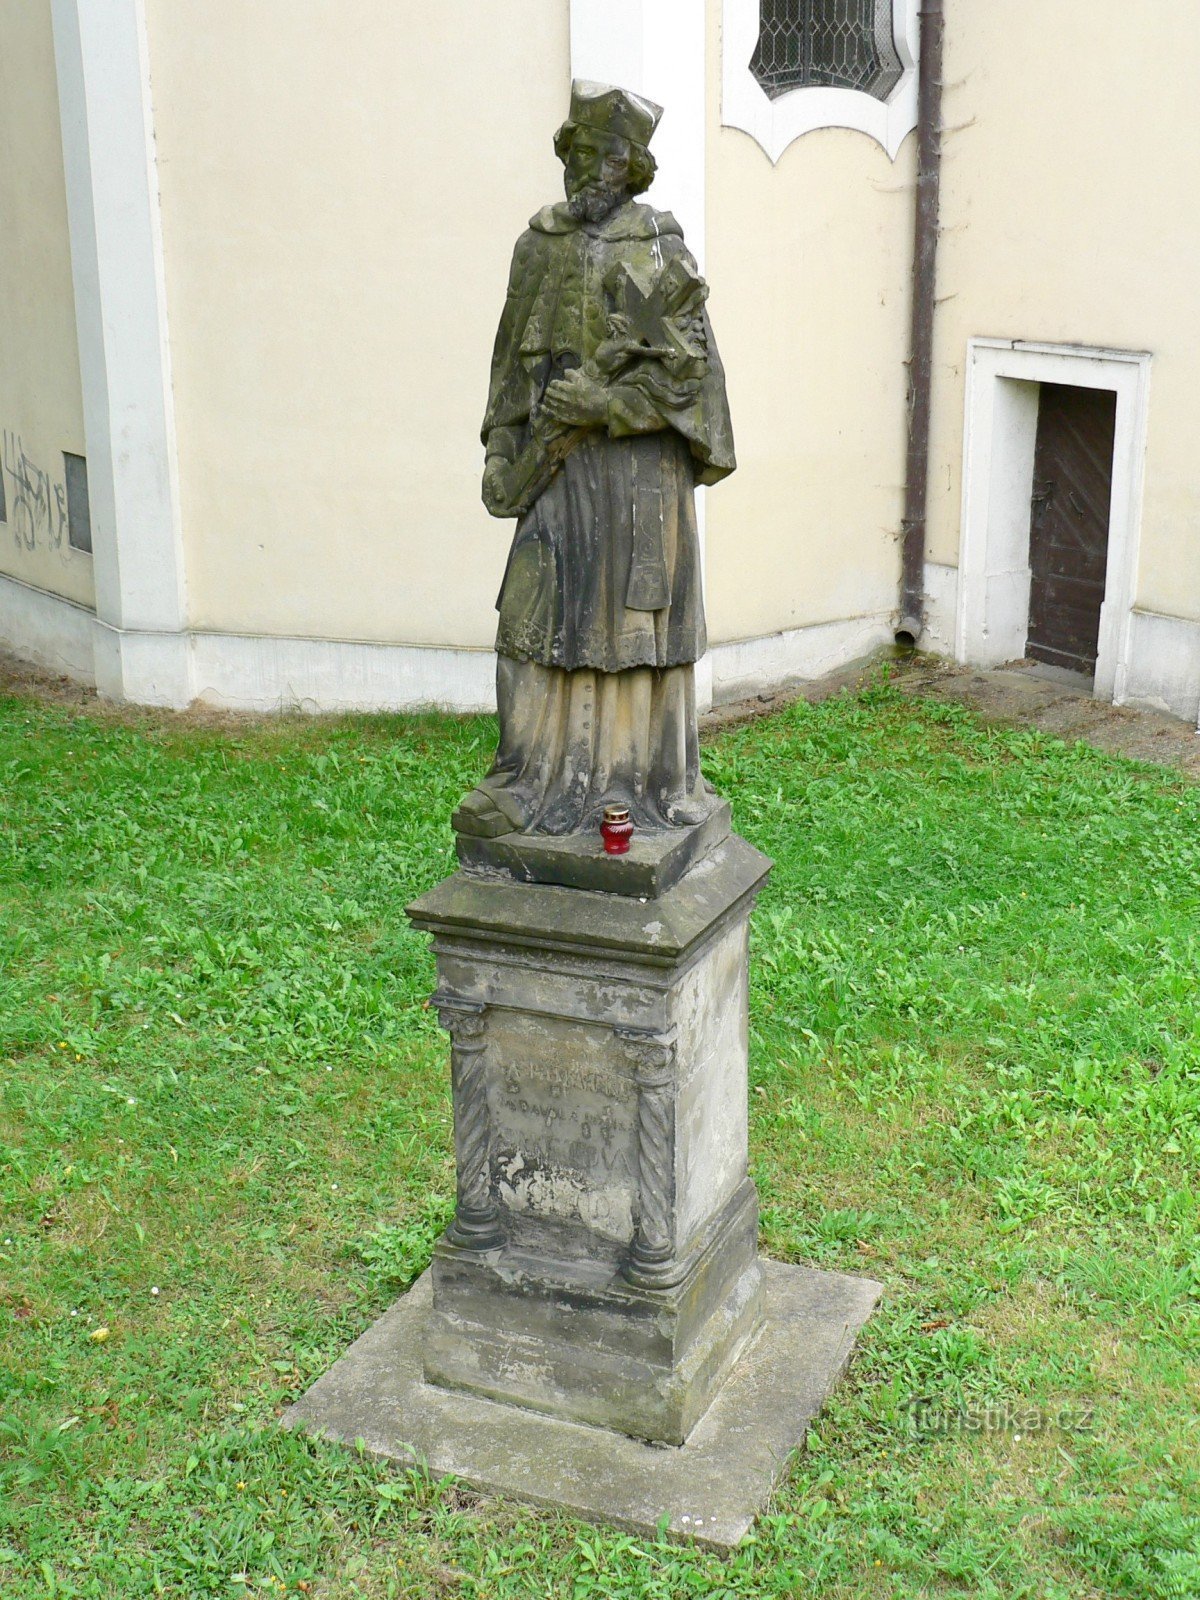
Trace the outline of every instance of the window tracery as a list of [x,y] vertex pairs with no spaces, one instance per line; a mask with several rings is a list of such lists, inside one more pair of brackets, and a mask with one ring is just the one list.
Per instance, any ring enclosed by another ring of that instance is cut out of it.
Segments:
[[759,0],[759,37],[750,64],[751,73],[772,100],[796,88],[821,86],[857,90],[885,102],[903,76],[903,65],[895,46],[893,0]]

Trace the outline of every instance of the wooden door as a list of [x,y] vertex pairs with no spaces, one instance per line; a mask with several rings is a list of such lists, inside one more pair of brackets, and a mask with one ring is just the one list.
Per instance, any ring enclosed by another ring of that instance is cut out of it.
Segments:
[[1030,543],[1031,588],[1027,657],[1090,675],[1094,672],[1106,575],[1116,401],[1114,392],[1043,383],[1040,394],[1035,450]]

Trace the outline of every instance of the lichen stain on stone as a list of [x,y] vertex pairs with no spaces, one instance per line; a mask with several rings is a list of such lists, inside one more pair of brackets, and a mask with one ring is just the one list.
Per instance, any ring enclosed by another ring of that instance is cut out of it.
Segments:
[[[571,1139],[567,1152],[570,1166],[513,1151],[497,1161],[497,1197],[509,1211],[579,1223],[616,1240],[625,1240],[633,1233],[632,1196],[629,1186],[630,1163],[623,1150],[617,1152],[607,1172],[595,1170],[603,1165],[600,1153],[587,1139]],[[605,1182],[606,1177],[625,1180]]]

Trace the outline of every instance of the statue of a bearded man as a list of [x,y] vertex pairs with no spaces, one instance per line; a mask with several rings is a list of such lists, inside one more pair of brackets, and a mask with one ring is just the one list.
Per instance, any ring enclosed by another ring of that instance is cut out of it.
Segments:
[[482,495],[494,516],[519,518],[499,598],[497,693],[501,735],[493,768],[453,814],[458,833],[489,836],[517,832],[565,835],[596,828],[606,804],[627,806],[636,825],[648,830],[683,829],[704,821],[717,803],[700,774],[693,666],[707,649],[693,486],[718,482],[736,466],[723,374],[703,303],[707,294],[675,218],[635,199],[651,184],[656,165],[648,147],[662,108],[622,89],[578,81],[554,146],[565,167],[566,201],[542,209],[518,241],[493,357],[489,400],[481,434],[487,451]]

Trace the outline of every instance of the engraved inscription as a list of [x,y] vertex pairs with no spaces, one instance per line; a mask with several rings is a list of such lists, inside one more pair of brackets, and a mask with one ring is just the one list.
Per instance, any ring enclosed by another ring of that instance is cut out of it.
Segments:
[[633,1225],[633,1196],[636,1165],[636,1101],[624,1076],[580,1062],[553,1066],[509,1062],[494,1074],[489,1088],[493,1129],[493,1173],[500,1201],[511,1210],[580,1223],[610,1238],[627,1240]]

